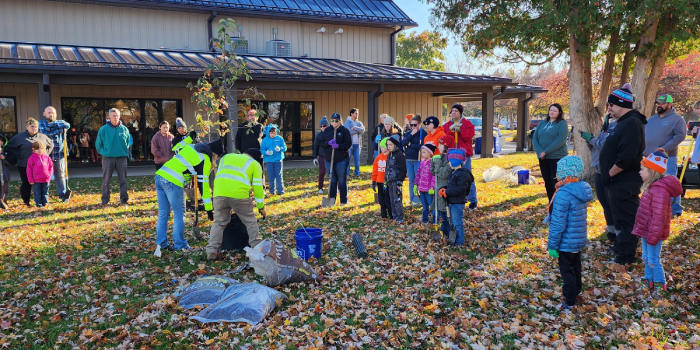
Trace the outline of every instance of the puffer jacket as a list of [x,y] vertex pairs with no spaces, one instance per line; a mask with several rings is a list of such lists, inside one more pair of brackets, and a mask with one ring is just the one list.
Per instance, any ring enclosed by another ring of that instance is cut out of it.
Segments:
[[387,159],[385,177],[385,183],[394,182],[401,182],[405,180],[407,174],[407,170],[405,157],[403,153],[399,150],[395,150],[387,155]]
[[431,159],[426,160],[421,160],[418,169],[414,184],[418,187],[418,191],[423,192],[427,192],[431,189],[435,189],[435,176],[431,174]]
[[[438,158],[433,158],[430,165],[431,174],[435,176],[437,181],[437,189],[447,186],[452,170],[445,153]],[[446,211],[446,204],[445,200],[441,197],[437,195],[437,207],[438,211]]]
[[474,182],[474,178],[471,172],[465,168],[458,168],[452,172],[449,178],[445,193],[447,197],[446,199],[448,204],[465,204],[467,201],[467,197],[470,191],[471,184]]
[[682,192],[682,186],[678,179],[674,176],[668,175],[651,184],[642,196],[640,202],[635,219],[635,223],[632,234],[646,239],[648,244],[655,245],[660,241],[666,240],[669,236],[672,210],[670,198],[680,196]]
[[549,226],[548,249],[573,253],[581,251],[586,245],[588,241],[587,236],[587,212],[588,202],[594,199],[592,189],[588,183],[581,181],[566,184],[559,188],[553,199],[551,218]]
[[[329,162],[333,161],[333,165],[350,157],[348,151],[352,146],[351,134],[348,129],[341,125],[340,124],[336,130],[332,126],[327,128],[321,133],[321,137],[319,140],[319,145],[323,150],[324,159]],[[335,137],[338,146],[333,153],[333,148],[328,144],[334,137],[334,133],[337,133]]]

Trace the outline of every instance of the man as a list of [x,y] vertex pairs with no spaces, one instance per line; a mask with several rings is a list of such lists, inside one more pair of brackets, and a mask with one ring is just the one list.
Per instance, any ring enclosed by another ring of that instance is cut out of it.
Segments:
[[[466,152],[466,161],[464,167],[470,171],[472,171],[471,162],[471,158],[474,154],[472,145],[472,141],[475,134],[475,126],[467,119],[462,117],[464,107],[460,104],[456,104],[451,107],[450,116],[451,120],[443,124],[443,128],[446,135],[454,137],[457,132],[457,148],[463,148]],[[478,205],[477,192],[474,180],[471,185],[469,194],[467,199],[469,203],[468,209],[475,210]]]
[[67,202],[69,198],[64,198],[66,190],[65,170],[67,165],[64,156],[64,137],[66,130],[70,129],[70,124],[62,120],[56,120],[57,116],[55,107],[47,106],[43,113],[44,119],[39,121],[39,133],[45,134],[52,140],[53,146],[53,151],[48,156],[52,159],[54,167],[54,177],[59,199]]
[[102,182],[102,205],[107,206],[110,200],[110,182],[114,171],[116,168],[120,187],[120,205],[128,206],[127,159],[129,152],[128,147],[130,135],[128,128],[121,123],[120,118],[120,111],[114,108],[109,110],[109,120],[98,132],[95,145],[99,154],[103,156],[102,163],[102,169],[103,173]]
[[235,148],[240,152],[253,148],[259,150],[261,141],[263,134],[263,125],[257,122],[257,110],[251,108],[247,113],[247,121],[239,125],[236,135],[235,142]]
[[[358,120],[359,110],[356,108],[352,108],[350,111],[350,115],[346,121],[345,126],[350,132],[352,140],[352,146],[349,151],[350,155],[354,158],[354,163],[355,169],[354,176],[359,176],[360,172],[359,164],[360,160],[361,146],[361,135],[365,132],[365,128],[363,124]],[[350,163],[348,163],[347,173],[350,174]]]
[[372,141],[374,152],[374,156],[375,160],[378,155],[378,147],[384,127],[385,118],[387,117],[387,114],[381,114],[380,117],[380,122],[373,130],[372,137]]
[[[677,157],[679,144],[685,139],[687,131],[687,126],[685,120],[679,115],[678,115],[673,107],[673,99],[671,95],[667,94],[663,94],[656,100],[657,108],[656,106],[657,114],[650,117],[645,128],[645,144],[644,155],[647,156],[658,149],[665,152],[669,155],[666,173],[668,175],[677,176]],[[683,209],[681,205],[681,196],[672,198],[672,213],[674,217],[681,216]]]
[[632,232],[639,203],[639,196],[641,188],[643,182],[639,173],[645,145],[645,131],[646,117],[633,108],[634,97],[630,90],[629,84],[625,84],[622,88],[614,91],[608,97],[607,110],[611,117],[617,121],[616,126],[609,134],[601,151],[599,160],[602,180],[612,212],[616,233],[616,240],[613,250],[616,256],[613,261],[621,265],[635,263],[638,239]]
[[[224,231],[231,219],[231,210],[235,212],[246,227],[249,238],[249,246],[254,247],[261,242],[257,220],[254,213],[255,205],[264,217],[264,192],[262,174],[262,154],[259,149],[252,148],[247,150],[242,154],[227,154],[220,161],[214,182],[214,199],[213,203],[214,213],[214,223],[211,228],[209,241],[206,250],[208,260],[216,260],[221,258],[220,251]],[[254,201],[250,197],[250,190],[253,189]]]

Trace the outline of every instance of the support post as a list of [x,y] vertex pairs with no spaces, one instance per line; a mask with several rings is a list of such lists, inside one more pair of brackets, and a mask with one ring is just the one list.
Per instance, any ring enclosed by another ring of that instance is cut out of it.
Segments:
[[[229,137],[227,139],[227,147],[228,153],[234,153],[235,149],[235,138],[237,133],[238,127],[238,112],[237,93],[237,89],[228,90],[226,94],[226,100],[228,104],[227,115],[227,121],[229,133]],[[240,153],[246,150],[239,150]]]
[[48,74],[42,74],[42,82],[38,84],[39,108],[40,113],[44,113],[43,112],[45,108],[52,105],[51,100],[50,83]]
[[[523,135],[522,144],[516,144],[516,150],[524,150],[528,142],[529,124],[529,108],[528,103],[535,97],[535,93],[531,93],[530,96],[520,101],[519,97],[519,111],[522,107],[522,115],[518,117],[522,120],[518,121],[519,125],[518,129],[518,133],[520,134],[521,126],[522,124]],[[534,150],[528,149],[529,152]]]
[[493,150],[494,146],[493,137],[494,105],[493,92],[482,93],[482,139],[481,158],[489,158],[493,157]]
[[374,159],[373,149],[369,149],[372,144],[374,140],[371,139],[371,135],[375,128],[379,122],[379,105],[378,98],[383,94],[384,90],[384,85],[380,84],[377,88],[368,92],[367,120],[367,132],[369,132],[368,142],[367,163],[373,165]]
[[524,118],[524,112],[525,102],[524,104],[525,96],[517,97],[517,115],[516,119],[517,123],[516,142],[516,151],[522,152],[525,148],[527,137],[527,129],[526,118]]

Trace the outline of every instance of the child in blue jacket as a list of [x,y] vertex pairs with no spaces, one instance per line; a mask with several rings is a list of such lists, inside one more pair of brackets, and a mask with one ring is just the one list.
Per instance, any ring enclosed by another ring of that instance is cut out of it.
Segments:
[[287,149],[286,143],[282,137],[277,134],[278,129],[274,125],[268,128],[266,136],[261,143],[261,151],[263,155],[263,159],[267,165],[267,169],[269,180],[270,195],[274,195],[276,190],[277,194],[280,195],[284,194],[283,177],[283,165],[284,153]]
[[551,257],[558,258],[559,268],[563,283],[562,290],[566,301],[560,305],[562,310],[571,310],[577,301],[577,296],[582,292],[581,263],[581,252],[587,243],[587,212],[588,202],[593,200],[592,189],[588,183],[578,180],[583,170],[584,165],[580,157],[574,156],[566,156],[557,162],[557,177],[559,181],[556,185],[556,191],[548,207],[551,207],[551,217],[549,225],[548,250]]

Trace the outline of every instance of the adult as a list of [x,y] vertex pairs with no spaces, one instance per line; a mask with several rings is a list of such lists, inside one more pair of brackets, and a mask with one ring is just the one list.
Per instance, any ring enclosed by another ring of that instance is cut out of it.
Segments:
[[616,241],[613,249],[616,255],[614,262],[620,264],[630,264],[636,262],[636,254],[638,242],[638,238],[631,233],[635,222],[635,217],[640,201],[639,196],[643,182],[639,173],[645,145],[645,131],[646,117],[633,108],[634,96],[631,92],[629,83],[610,94],[607,101],[608,113],[616,120],[617,124],[609,134],[601,151],[599,160],[602,180],[611,209],[616,229]]
[[169,132],[170,126],[168,121],[163,120],[159,124],[159,131],[152,138],[150,148],[153,155],[156,171],[160,169],[167,161],[174,157],[175,153],[172,149],[172,143],[174,136]]
[[320,148],[319,141],[321,140],[321,136],[323,132],[329,125],[328,119],[324,116],[319,123],[320,132],[316,134],[312,147],[313,151],[312,158],[313,156],[313,162],[315,166],[319,167],[318,184],[318,194],[323,194],[323,186],[325,178],[326,170],[325,162],[325,158],[322,152],[320,152]]
[[[401,127],[395,122],[393,118],[387,115],[384,120],[384,127],[381,134],[383,139],[387,137],[392,137],[396,139],[399,143],[403,137],[403,133]],[[404,150],[401,148],[402,152]]]
[[542,178],[543,178],[548,199],[550,202],[556,190],[557,177],[557,162],[562,158],[568,155],[567,141],[569,132],[568,125],[564,118],[563,110],[560,104],[556,103],[549,106],[548,118],[538,124],[533,135],[533,146],[536,152],[539,162]]
[[[667,168],[665,174],[668,175],[677,176],[678,148],[679,144],[685,139],[687,132],[687,125],[683,117],[677,114],[673,104],[673,99],[671,95],[667,94],[663,94],[655,101],[657,114],[651,116],[647,121],[645,128],[645,144],[644,155],[647,156],[657,150],[663,151],[668,154],[668,159]],[[681,196],[671,198],[672,206],[672,215],[675,217],[681,216],[683,209],[681,205]]]
[[10,139],[6,147],[6,154],[9,154],[9,162],[17,166],[21,181],[20,190],[20,195],[25,205],[30,206],[31,193],[32,187],[28,179],[26,168],[27,168],[27,161],[33,152],[32,147],[34,142],[41,141],[46,145],[46,154],[51,154],[54,147],[52,140],[47,136],[38,132],[39,124],[34,118],[29,118],[26,123],[26,131],[19,133]]
[[340,204],[343,205],[347,204],[347,172],[349,161],[349,156],[348,151],[352,145],[352,140],[350,132],[341,123],[341,116],[337,113],[333,113],[330,120],[331,127],[326,128],[322,133],[319,144],[323,151],[324,158],[326,168],[330,171],[331,178],[329,192],[329,197],[335,199],[339,190],[340,194]]
[[[445,135],[444,129],[439,126],[439,119],[434,116],[430,116],[422,123],[425,127],[427,134],[424,140],[424,144],[429,144],[438,147],[440,138]],[[439,155],[440,153],[439,149],[436,148],[434,155]]]
[[57,120],[56,108],[48,105],[43,112],[44,119],[40,120],[38,132],[47,136],[52,140],[53,146],[52,152],[47,154],[53,162],[54,176],[59,199],[63,201],[68,201],[68,198],[65,198],[66,186],[65,174],[66,170],[66,160],[64,157],[64,136],[66,131],[70,129],[70,124],[63,120]]
[[415,116],[412,114],[407,114],[405,117],[404,121],[404,125],[402,129],[402,131],[404,135],[407,133],[411,132],[411,128],[410,123],[411,119]]
[[[264,191],[262,175],[262,152],[258,149],[252,148],[247,150],[242,154],[226,154],[220,161],[214,184],[214,222],[211,229],[206,252],[208,260],[216,260],[221,258],[220,251],[224,231],[231,219],[231,210],[235,212],[246,227],[249,239],[248,246],[254,247],[261,242],[259,235],[259,227],[254,212],[255,206],[264,216]],[[252,189],[254,200],[249,196]]]
[[384,126],[385,119],[387,116],[387,114],[381,114],[380,117],[380,123],[374,128],[371,136],[372,138],[373,147],[374,151],[374,157],[375,159],[378,155],[378,149],[379,143],[382,139],[381,137]]
[[[155,184],[158,206],[158,216],[156,228],[156,243],[163,249],[187,252],[191,249],[184,236],[184,217],[185,213],[184,192],[184,187],[192,177],[196,178],[197,184],[201,191],[204,207],[211,221],[213,218],[211,192],[209,185],[209,177],[212,163],[216,161],[216,157],[223,155],[223,144],[218,140],[208,144],[200,143],[183,147],[177,156],[167,161],[155,174]],[[173,246],[168,241],[167,234],[168,220],[171,210],[173,214]]]
[[[447,135],[454,138],[457,133],[457,148],[461,148],[465,150],[466,160],[464,164],[464,168],[468,169],[471,173],[472,169],[472,157],[474,153],[472,145],[473,139],[475,135],[475,127],[470,121],[462,116],[463,115],[464,107],[460,104],[454,104],[450,111],[450,120],[442,125],[446,136]],[[476,186],[476,181],[472,181],[469,194],[467,197],[469,204],[468,208],[472,210],[476,209],[478,205],[477,191]]]
[[588,146],[592,153],[591,160],[591,165],[595,171],[594,180],[596,195],[603,209],[604,216],[606,223],[606,230],[609,241],[613,244],[615,243],[616,233],[612,212],[606,192],[605,188],[602,182],[602,177],[599,158],[602,149],[609,134],[616,127],[616,119],[611,119],[610,114],[606,114],[602,128],[598,135],[594,137],[592,134],[585,132],[580,132],[581,136],[588,142]]
[[415,195],[412,191],[420,162],[420,150],[428,133],[421,127],[421,118],[419,114],[411,117],[409,122],[410,132],[404,133],[404,137],[401,141],[401,145],[405,150],[406,165],[408,178],[409,179],[410,199],[411,205],[421,205],[419,196]]
[[172,151],[176,154],[183,148],[187,145],[194,144],[198,143],[198,137],[196,131],[187,132],[187,125],[179,116],[176,120],[176,132],[171,142],[172,144]]
[[257,109],[250,109],[247,113],[246,122],[240,124],[237,130],[235,141],[235,148],[240,152],[252,148],[260,150],[261,140],[263,136],[263,130],[264,126],[260,123],[257,122]]
[[110,200],[110,182],[114,171],[116,170],[120,188],[120,204],[126,206],[128,202],[127,161],[129,154],[128,148],[130,136],[128,128],[124,126],[120,119],[120,111],[113,108],[109,110],[109,121],[99,129],[96,139],[96,148],[98,152],[102,157],[102,191],[101,204],[104,206],[108,205]]
[[[359,110],[356,108],[352,108],[348,117],[345,123],[345,128],[349,130],[351,135],[352,141],[352,145],[349,151],[350,155],[353,157],[355,169],[354,176],[359,176],[360,172],[360,168],[359,166],[360,162],[361,146],[361,135],[365,132],[365,128],[361,121],[358,120]],[[348,161],[348,167],[347,172],[350,176],[350,164]]]

